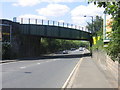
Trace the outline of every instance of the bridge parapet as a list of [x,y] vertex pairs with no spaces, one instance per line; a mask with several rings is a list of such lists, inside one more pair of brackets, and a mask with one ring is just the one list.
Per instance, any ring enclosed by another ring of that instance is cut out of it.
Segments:
[[79,40],[85,40],[90,41],[91,37],[91,34],[87,32],[75,29],[68,28],[55,26],[42,25],[28,24],[20,24],[20,30],[21,34],[31,35],[35,35],[43,37],[53,38],[64,39]]
[[[60,22],[58,22],[59,25],[56,25],[54,21],[53,22],[51,25],[49,20],[47,20],[47,24],[44,24],[44,20],[43,19],[40,25],[37,20],[36,18],[36,25],[35,23],[33,24],[31,23],[31,19],[27,19],[28,22],[25,22],[28,24],[23,23],[23,19],[21,19],[21,22],[17,22],[15,19],[13,22],[9,20],[2,19],[2,25],[5,24],[7,24],[11,26],[12,30],[11,29],[7,30],[10,34],[11,36],[11,34],[14,35],[14,34],[12,33],[17,32],[16,34],[27,35],[31,35],[32,37],[32,35],[41,37],[54,38],[62,39],[77,40],[84,40],[91,41],[92,37],[90,32],[82,31],[84,30],[77,29],[77,26],[74,28],[71,27],[71,29],[68,23],[66,27],[65,25],[64,22],[62,27],[60,24]],[[5,31],[3,30],[2,30],[3,32]]]
[[56,21],[44,19],[40,19],[28,18],[16,18],[15,17],[14,22],[19,22],[21,24],[30,24],[43,25],[55,26],[68,28],[75,29],[88,32],[90,33],[90,31],[89,31],[84,27],[77,25],[68,23],[61,21]]

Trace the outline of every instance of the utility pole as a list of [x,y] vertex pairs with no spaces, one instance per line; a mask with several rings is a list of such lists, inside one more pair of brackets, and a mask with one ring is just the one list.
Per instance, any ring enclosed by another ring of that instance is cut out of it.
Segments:
[[93,16],[86,16],[86,15],[83,17],[91,17],[92,19],[92,34],[94,31],[94,26],[93,21],[94,23],[93,18]]
[[[86,15],[83,17],[91,17],[92,19],[92,32],[91,32],[93,36],[94,31],[94,27],[93,20],[93,16],[86,16]],[[93,41],[91,37],[90,42],[90,54],[92,58],[92,45]]]

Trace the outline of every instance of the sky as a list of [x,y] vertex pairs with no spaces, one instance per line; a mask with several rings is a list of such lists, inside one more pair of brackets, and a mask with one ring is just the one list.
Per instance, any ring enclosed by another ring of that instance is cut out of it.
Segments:
[[[103,15],[104,8],[99,8],[95,5],[92,3],[88,4],[87,1],[88,0],[1,0],[0,3],[0,10],[2,13],[0,14],[0,18],[2,19],[6,19],[13,20],[13,17],[21,18],[25,18],[25,19],[29,18],[38,19],[50,20],[63,22],[72,24],[81,26],[85,26],[87,25],[86,22],[91,22],[91,20],[92,18],[88,16],[93,16],[94,19],[96,15],[100,16],[104,16]],[[86,15],[88,17],[83,17]]]

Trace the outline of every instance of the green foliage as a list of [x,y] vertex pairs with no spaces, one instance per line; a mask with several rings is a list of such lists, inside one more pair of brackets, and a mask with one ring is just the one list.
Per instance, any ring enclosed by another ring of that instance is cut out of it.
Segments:
[[100,40],[97,41],[95,45],[93,45],[92,49],[96,50],[97,49],[101,49],[103,46],[103,21],[102,17],[98,17],[97,15],[93,22],[93,24],[92,26],[92,23],[89,23],[88,21],[87,25],[88,23],[87,27],[89,31],[91,27],[92,30],[92,27],[94,27],[94,32],[93,36],[95,37],[100,36]]
[[101,49],[99,50],[103,49],[104,44],[103,39],[103,29],[102,28],[98,31],[97,31],[95,36],[97,37],[100,36],[100,40],[97,41],[95,45],[93,45],[92,49],[95,50]]
[[97,41],[95,45],[93,45],[92,49],[94,50],[98,50],[99,48],[99,50],[103,49],[103,44],[104,46],[103,39],[101,39]]
[[6,42],[3,42],[2,45],[2,58],[5,59],[10,59],[11,55],[10,56],[11,52],[11,47],[10,43]]
[[78,44],[80,44],[80,47],[84,47],[88,49],[89,49],[89,42],[82,42],[82,41]]
[[[93,24],[89,22],[86,23],[89,24],[85,27],[87,27],[89,31],[93,31],[95,35],[96,34],[98,30],[99,32],[103,27],[103,21],[102,17],[96,16],[96,17],[93,22]],[[93,28],[94,26],[94,31],[92,30]]]
[[76,40],[70,40],[56,39],[46,38],[42,38],[41,45],[42,51],[45,51],[41,53],[49,53],[56,52],[62,50],[70,50],[72,48],[79,48],[81,45],[81,47],[85,47],[88,48],[89,46],[89,42],[84,42]]
[[109,44],[108,45],[107,51],[110,56],[111,56],[113,60],[118,60],[120,63],[120,1],[116,2],[95,2],[93,1],[95,0],[90,0],[90,2],[94,2],[95,4],[97,3],[99,8],[100,7],[104,7],[105,9],[105,13],[112,15],[112,19],[114,20],[112,26],[112,32],[110,36],[111,40]]
[[93,0],[89,0],[89,3],[94,2],[95,6],[97,3],[98,7],[104,7],[105,9],[105,13],[110,14],[114,17],[112,18],[116,18],[117,17],[118,19],[119,9],[117,8],[120,8],[120,1],[118,2],[102,2]]
[[[112,57],[113,60],[120,60],[120,26],[112,28],[115,29],[111,35],[112,40],[110,42],[108,45],[109,47],[107,49],[108,54]],[[115,26],[117,25],[116,23]]]

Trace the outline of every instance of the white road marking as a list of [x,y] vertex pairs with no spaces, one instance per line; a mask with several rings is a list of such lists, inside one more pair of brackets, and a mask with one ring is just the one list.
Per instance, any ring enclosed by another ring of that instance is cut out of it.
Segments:
[[54,59],[46,61],[47,62],[51,62],[56,61],[61,59]]
[[83,59],[84,58],[81,58],[72,71],[66,81],[62,87],[62,90],[64,90],[67,86],[70,80],[73,75],[73,74],[81,63]]
[[22,69],[26,68],[24,65],[23,67],[19,67]]

